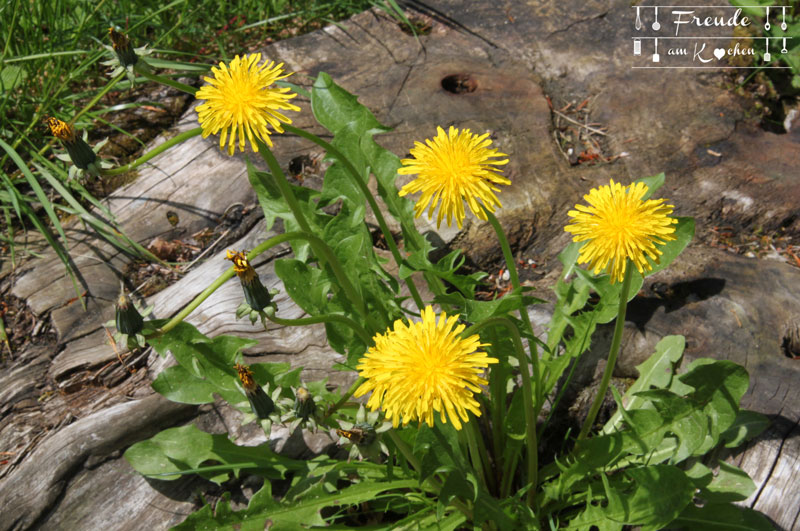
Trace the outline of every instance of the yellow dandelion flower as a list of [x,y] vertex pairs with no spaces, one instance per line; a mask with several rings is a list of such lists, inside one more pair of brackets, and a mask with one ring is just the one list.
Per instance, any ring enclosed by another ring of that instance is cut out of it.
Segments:
[[283,73],[283,63],[277,65],[271,60],[260,66],[261,54],[252,54],[241,57],[237,56],[227,65],[221,62],[219,68],[211,67],[215,78],[203,77],[207,84],[197,91],[196,98],[207,101],[197,107],[203,137],[220,132],[220,149],[224,148],[227,142],[229,155],[233,155],[237,141],[237,133],[240,151],[244,151],[246,136],[254,150],[258,151],[254,136],[272,147],[268,125],[279,133],[283,132],[282,123],[291,124],[291,120],[279,111],[284,110],[300,111],[300,108],[288,102],[297,95],[288,88],[270,87],[273,83],[290,75]]
[[358,371],[367,380],[354,392],[357,397],[373,392],[366,405],[374,411],[382,405],[386,417],[397,427],[402,419],[403,426],[414,420],[424,421],[432,428],[434,421],[434,411],[439,412],[442,422],[450,421],[456,429],[461,429],[462,421],[468,421],[467,411],[481,415],[478,403],[472,395],[481,392],[480,386],[488,383],[481,375],[488,365],[499,361],[476,349],[485,346],[477,334],[464,339],[459,336],[465,327],[462,323],[456,326],[459,315],[449,317],[443,312],[437,322],[432,306],[427,306],[421,313],[422,321],[406,325],[400,320],[395,321],[393,328],[375,336],[375,345],[359,360]]
[[466,201],[471,210],[479,219],[486,220],[486,216],[478,200],[492,213],[496,207],[502,206],[495,193],[500,190],[496,185],[510,185],[510,180],[500,175],[501,170],[495,167],[507,164],[509,159],[498,159],[507,155],[489,147],[492,142],[488,133],[478,135],[471,133],[469,129],[459,130],[451,126],[446,134],[442,127],[437,127],[437,136],[422,143],[416,142],[410,154],[415,158],[402,160],[403,167],[397,171],[402,175],[419,175],[415,180],[405,185],[399,192],[399,196],[422,191],[421,196],[415,206],[415,214],[418,218],[430,204],[427,218],[432,219],[434,210],[441,203],[437,217],[437,229],[446,214],[448,227],[454,220],[461,229],[465,214],[463,201]]
[[662,252],[656,247],[674,239],[676,219],[668,216],[673,212],[673,206],[664,204],[665,199],[651,200],[642,200],[648,189],[644,183],[638,182],[626,187],[611,180],[610,184],[591,190],[584,198],[591,206],[578,205],[567,213],[574,221],[565,227],[566,231],[572,233],[575,242],[587,241],[580,251],[579,259],[580,263],[589,263],[595,275],[603,271],[611,272],[611,283],[623,280],[629,259],[641,274],[653,269],[646,256],[657,263]]

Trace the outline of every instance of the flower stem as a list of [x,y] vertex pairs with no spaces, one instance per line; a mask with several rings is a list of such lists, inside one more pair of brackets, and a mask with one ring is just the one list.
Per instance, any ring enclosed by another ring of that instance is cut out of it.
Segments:
[[87,112],[103,97],[125,76],[124,71],[111,80],[76,114],[70,122],[70,124],[74,124],[78,118]]
[[296,221],[306,235],[315,255],[323,266],[328,263],[331,267],[345,294],[367,324],[373,322],[366,310],[366,305],[363,299],[344,272],[339,261],[328,245],[322,240],[313,235],[312,231],[289,184],[287,179],[272,151],[260,139],[255,138],[260,152],[267,163],[276,182]]
[[[505,369],[506,364],[500,364],[491,370],[489,376],[489,387],[490,391],[492,443],[494,450],[494,457],[496,481],[501,481],[502,476],[500,475],[504,469],[504,452],[503,429],[506,411],[507,399],[506,381],[508,376]],[[493,345],[499,345],[500,341],[498,335],[494,329],[490,329],[489,342]]]
[[[505,326],[508,330],[515,347],[521,375],[524,404],[533,404],[530,368],[528,362],[526,353],[523,347],[519,331],[511,320],[506,317],[493,317],[473,325],[461,333],[465,337],[476,333],[481,329],[488,326],[497,325]],[[538,480],[538,451],[536,418],[533,407],[525,407],[526,437],[526,442],[528,457],[528,466],[527,470],[528,482],[531,486],[527,494],[528,503],[532,506],[535,497]]]
[[[499,240],[509,274],[513,289],[518,290],[521,286],[518,274],[508,240],[497,218],[484,206],[484,211],[487,215],[487,219],[494,229]],[[536,400],[531,404],[537,417],[544,397],[540,396],[540,389],[542,386],[540,379],[540,374],[538,350],[534,341],[529,340],[528,345],[531,356],[533,368],[533,377],[537,387],[536,394]],[[527,331],[531,337],[535,337],[528,313],[526,309],[518,311]]]
[[344,395],[334,404],[328,410],[324,416],[322,421],[325,422],[329,418],[349,400],[361,384],[362,384],[367,380],[360,376],[350,387]]
[[519,458],[519,451],[517,450],[511,455],[507,461],[503,470],[503,475],[500,488],[500,498],[504,499],[510,496],[512,482],[515,475],[515,470],[517,462]]
[[348,299],[354,304],[356,309],[363,319],[369,324],[373,323],[373,319],[368,315],[364,301],[354,287],[347,276],[336,256],[327,244],[321,239],[311,234],[304,234],[303,236],[312,246],[319,257],[325,260],[332,269],[340,285]]
[[[419,473],[421,472],[421,464],[414,454],[412,450],[400,436],[396,433],[394,427],[387,432],[394,444],[409,464]],[[473,511],[457,498],[453,498],[450,503],[455,507],[471,521],[473,518]],[[437,494],[441,491],[442,485],[441,481],[436,477],[431,477],[426,481],[433,485]]]
[[[234,276],[234,271],[232,265],[205,289],[199,294],[185,307],[161,328],[155,332],[160,335],[171,330],[181,322],[196,308],[225,282]],[[270,248],[289,240],[307,237],[303,233],[297,232],[288,232],[271,238],[263,242],[254,248],[248,255],[248,260],[251,260]]]
[[137,64],[134,68],[137,74],[150,80],[176,89],[194,96],[198,89],[194,87],[181,83],[165,77],[154,74]]
[[465,434],[473,467],[484,487],[491,493],[494,489],[494,477],[491,472],[491,470],[483,441],[479,431],[477,418],[467,422],[466,421]]
[[117,175],[132,170],[150,160],[156,156],[177,144],[202,133],[202,127],[197,127],[179,134],[171,138],[129,164],[110,170],[101,170],[102,175],[109,176]]
[[[361,191],[371,208],[396,264],[400,266],[403,260],[393,236],[378,205],[363,179],[349,160],[335,147],[316,135],[287,124],[283,126],[286,130],[313,142],[321,147],[343,164],[345,168]],[[407,277],[406,281],[409,291],[416,304],[420,310],[424,308],[424,304],[418,291],[411,277]]]
[[267,314],[267,318],[271,321],[283,326],[302,326],[328,322],[338,322],[349,326],[362,340],[367,347],[371,346],[372,340],[366,330],[355,321],[342,315],[334,314],[328,314],[296,319],[289,319],[281,318]]
[[395,428],[390,428],[387,432],[392,441],[404,457],[415,470],[420,471],[421,467],[421,463],[416,457],[411,449],[405,441],[395,432]]
[[614,333],[606,366],[596,395],[578,436],[577,441],[586,438],[593,425],[600,408],[604,400],[608,387],[617,359],[621,343],[623,332],[628,299],[632,276],[633,264],[628,262],[620,293],[618,312],[616,319]]

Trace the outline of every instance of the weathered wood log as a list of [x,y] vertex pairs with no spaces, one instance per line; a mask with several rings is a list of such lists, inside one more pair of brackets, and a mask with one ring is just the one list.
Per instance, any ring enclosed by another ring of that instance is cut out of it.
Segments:
[[[687,357],[709,356],[735,360],[749,369],[752,383],[744,405],[774,418],[769,432],[734,459],[755,478],[759,491],[748,503],[786,530],[798,526],[798,494],[793,485],[800,439],[796,435],[800,413],[790,391],[798,381],[798,362],[784,355],[784,331],[800,314],[800,272],[788,265],[733,256],[707,247],[710,226],[722,225],[799,233],[798,132],[783,136],[765,132],[747,119],[748,104],[723,87],[724,73],[631,71],[627,53],[633,14],[628,4],[553,1],[488,3],[441,0],[433,4],[410,2],[409,13],[432,22],[430,33],[416,38],[403,32],[399,24],[378,11],[364,13],[341,25],[268,46],[264,53],[299,73],[292,80],[306,86],[319,71],[326,71],[396,130],[378,139],[400,156],[442,124],[493,132],[494,143],[512,159],[506,173],[514,183],[500,195],[505,207],[497,213],[521,258],[534,257],[547,274],[537,285],[551,285],[560,268],[554,257],[569,239],[563,231],[567,210],[593,185],[667,172],[667,186],[662,191],[680,214],[698,217],[697,243],[669,269],[653,277],[633,306],[619,375],[627,375],[662,335],[681,333],[687,336]],[[58,259],[31,262],[29,271],[14,280],[13,293],[25,299],[37,316],[49,313],[60,340],[58,354],[28,353],[23,358],[38,360],[27,370],[16,366],[3,377],[0,398],[4,399],[0,446],[21,454],[0,476],[0,530],[39,526],[50,529],[135,528],[137,521],[159,529],[181,520],[174,514],[189,511],[188,483],[170,483],[152,491],[114,452],[148,434],[146,414],[163,426],[184,420],[184,409],[149,396],[148,383],[167,362],[151,355],[147,367],[108,391],[93,385],[92,375],[117,358],[100,325],[108,319],[126,257],[75,228],[68,233],[90,309],[84,314]],[[153,160],[136,181],[112,195],[107,203],[130,235],[142,243],[173,231],[165,211],[176,210],[187,234],[216,222],[231,203],[254,203],[240,155],[229,159],[216,148],[216,139],[195,139]],[[322,328],[261,330],[232,316],[242,294],[233,280],[197,309],[190,320],[207,334],[236,333],[259,339],[255,360],[290,360],[306,367],[308,377],[322,377],[337,357],[326,345]],[[551,101],[580,102],[589,97],[592,120],[606,127],[609,155],[628,154],[609,164],[571,166],[553,140]],[[158,318],[172,315],[228,266],[218,253],[175,285],[149,299]],[[463,231],[441,229],[441,240],[464,250],[475,264],[489,264],[500,255],[485,225],[469,217]],[[320,153],[296,137],[276,137],[276,154],[284,167],[297,156]],[[66,388],[49,403],[32,400],[44,376]],[[268,237],[261,226],[234,245],[246,249]],[[268,260],[258,269],[268,286],[281,288]],[[277,303],[289,318],[302,313],[281,295]],[[296,124],[314,128],[306,101]],[[195,127],[195,113],[190,110],[176,131]],[[98,466],[80,467],[87,455],[108,460]],[[58,424],[68,411],[81,421]],[[586,383],[595,370],[592,364],[579,382]],[[436,227],[421,218],[423,231]],[[84,447],[66,454],[69,443]]]

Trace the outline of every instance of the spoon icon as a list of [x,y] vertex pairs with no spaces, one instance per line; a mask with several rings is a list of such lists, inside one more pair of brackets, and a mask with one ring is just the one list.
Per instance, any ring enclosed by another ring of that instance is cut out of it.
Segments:
[[641,30],[642,26],[642,24],[640,16],[640,8],[638,5],[636,8],[636,13],[635,28],[637,31]]
[[652,29],[655,31],[659,31],[661,26],[659,22],[658,21],[658,7],[657,5],[654,9],[655,16],[655,20],[653,24],[652,25]]
[[783,31],[786,31],[787,27],[787,25],[785,21],[785,11],[786,7],[784,5],[782,8],[782,21],[781,26],[780,26]]
[[765,30],[769,31],[771,26],[770,27],[769,18],[769,6],[767,6],[766,9],[766,20],[765,27],[764,25]]

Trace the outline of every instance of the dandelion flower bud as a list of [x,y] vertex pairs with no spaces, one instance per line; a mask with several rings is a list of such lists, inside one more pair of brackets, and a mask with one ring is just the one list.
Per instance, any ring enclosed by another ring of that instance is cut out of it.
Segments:
[[297,391],[294,406],[295,413],[296,417],[306,421],[313,416],[316,410],[316,405],[310,393],[304,387],[300,387]]
[[49,127],[52,134],[62,142],[69,155],[70,158],[74,165],[82,170],[86,170],[93,166],[97,158],[97,156],[90,146],[79,136],[77,135],[73,126],[54,117],[49,117],[46,122]]
[[116,308],[116,327],[119,332],[130,336],[134,336],[142,331],[143,327],[143,318],[129,297],[123,291],[118,298]]
[[236,363],[233,367],[237,370],[238,376],[254,414],[260,419],[266,419],[274,412],[275,408],[274,402],[264,391],[262,387],[255,382],[252,371],[249,366]]
[[242,286],[247,304],[255,311],[261,311],[272,304],[272,298],[269,292],[262,284],[256,272],[247,260],[246,251],[240,251],[228,250],[226,259],[231,260],[233,264],[234,271],[238,277]]
[[112,26],[109,30],[109,35],[111,39],[113,48],[121,66],[126,68],[130,66],[134,66],[138,61],[138,57],[131,45],[128,37],[123,33],[116,31]]

